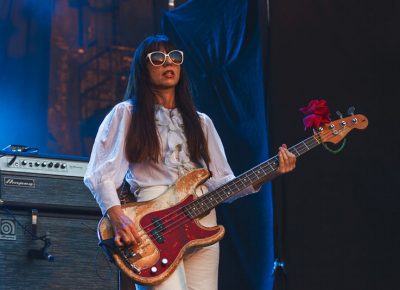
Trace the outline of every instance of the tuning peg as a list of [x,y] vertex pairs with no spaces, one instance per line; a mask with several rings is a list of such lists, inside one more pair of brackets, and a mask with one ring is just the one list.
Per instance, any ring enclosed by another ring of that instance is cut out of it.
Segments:
[[341,112],[340,111],[336,111],[336,113],[339,117],[341,120],[343,117],[343,116]]
[[355,109],[355,108],[356,107],[352,106],[350,107],[349,107],[347,112],[349,116],[350,115],[354,115]]

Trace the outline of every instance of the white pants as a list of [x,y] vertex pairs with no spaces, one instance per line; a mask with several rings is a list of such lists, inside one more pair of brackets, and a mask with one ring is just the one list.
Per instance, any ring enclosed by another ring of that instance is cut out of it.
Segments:
[[[137,290],[218,290],[218,276],[219,254],[219,242],[210,246],[191,250],[187,252],[173,274],[160,284],[155,286],[148,286],[136,285]],[[138,197],[138,201],[146,201],[155,198],[165,191],[168,187],[164,186],[154,186],[154,187],[142,189]],[[206,226],[216,226],[216,214],[214,208],[209,214],[200,220],[200,223]]]

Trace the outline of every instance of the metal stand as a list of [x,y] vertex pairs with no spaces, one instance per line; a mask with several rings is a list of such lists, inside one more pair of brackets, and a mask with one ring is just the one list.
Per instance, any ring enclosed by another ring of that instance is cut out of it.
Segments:
[[287,275],[285,267],[284,256],[284,235],[285,223],[284,219],[285,207],[286,203],[285,194],[284,177],[282,176],[279,184],[273,187],[278,194],[275,195],[273,200],[274,206],[274,219],[275,223],[274,226],[275,230],[274,234],[275,240],[275,259],[272,274],[274,277],[274,283],[273,290],[286,290],[287,279]]

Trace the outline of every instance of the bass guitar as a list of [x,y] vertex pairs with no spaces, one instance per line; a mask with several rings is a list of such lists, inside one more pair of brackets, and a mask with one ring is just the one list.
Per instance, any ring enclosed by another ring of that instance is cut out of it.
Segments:
[[[142,240],[141,244],[126,248],[122,248],[114,246],[114,234],[110,220],[105,215],[100,221],[98,227],[98,235],[100,243],[116,264],[123,272],[137,283],[153,285],[161,283],[176,269],[184,254],[189,248],[206,246],[218,242],[224,235],[224,227],[220,225],[213,227],[205,227],[199,223],[199,218],[205,215],[213,208],[251,185],[261,182],[279,168],[278,156],[276,155],[244,173],[218,188],[199,197],[195,193],[196,188],[204,182],[210,175],[207,169],[196,169],[179,178],[175,184],[171,186],[160,196],[150,201],[137,203],[131,202],[122,206],[124,213],[134,221]],[[368,119],[363,115],[358,114],[336,120],[322,126],[310,137],[290,148],[288,150],[298,157],[319,145],[323,143],[338,143],[353,129],[365,129],[368,125]]]

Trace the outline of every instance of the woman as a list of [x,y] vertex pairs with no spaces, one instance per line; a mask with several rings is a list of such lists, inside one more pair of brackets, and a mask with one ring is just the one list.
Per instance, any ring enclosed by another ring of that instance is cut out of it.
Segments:
[[[85,183],[93,193],[103,213],[109,215],[115,235],[115,245],[120,246],[130,246],[141,241],[138,231],[131,219],[122,211],[116,189],[121,186],[124,178],[128,181],[139,202],[152,199],[160,195],[181,176],[194,168],[207,167],[212,176],[198,191],[210,190],[235,178],[226,159],[222,143],[210,118],[205,114],[196,112],[190,93],[188,81],[181,65],[184,58],[183,53],[176,48],[165,35],[147,37],[139,46],[134,55],[126,96],[128,100],[116,105],[100,126],[93,148],[85,179]],[[139,286],[145,289],[195,289],[216,290],[218,286],[218,270],[219,248],[218,243],[186,254],[178,267],[170,277],[157,286]],[[293,170],[296,159],[283,145],[279,150],[280,165],[277,173],[283,173]],[[201,219],[201,223],[208,226],[216,225],[215,211],[213,209],[208,215]],[[241,195],[254,192],[252,187],[245,190]]]

